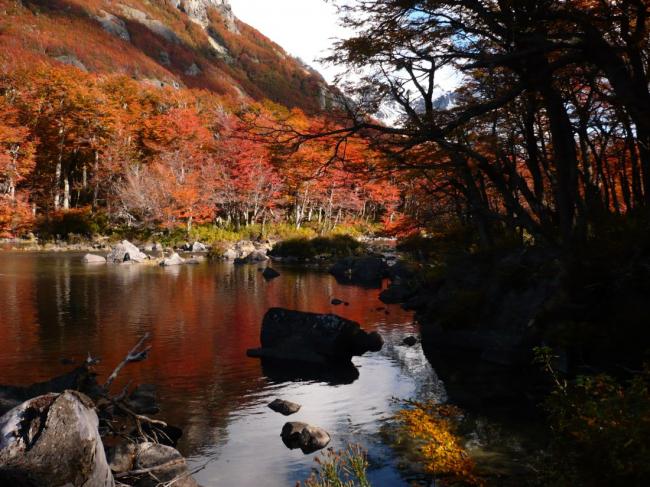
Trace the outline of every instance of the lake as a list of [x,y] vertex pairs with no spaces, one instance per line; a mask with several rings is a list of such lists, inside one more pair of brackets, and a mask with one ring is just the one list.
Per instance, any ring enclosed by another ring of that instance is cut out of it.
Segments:
[[[381,442],[380,429],[399,407],[398,399],[421,398],[445,400],[445,389],[418,346],[409,348],[400,344],[405,337],[418,333],[411,314],[396,306],[385,307],[378,299],[379,290],[338,284],[334,278],[324,273],[276,267],[283,276],[267,283],[256,265],[237,266],[221,262],[169,268],[145,266],[89,266],[81,263],[82,254],[20,253],[0,252],[0,383],[22,385],[43,380],[71,369],[60,362],[69,358],[81,363],[88,353],[101,359],[98,370],[101,382],[145,332],[152,332],[152,354],[146,361],[129,365],[121,374],[115,390],[128,381],[157,385],[162,410],[157,417],[182,428],[185,434],[178,446],[193,468],[205,467],[194,476],[203,486],[292,486],[308,477],[317,454],[305,455],[299,450],[288,450],[281,441],[280,431],[287,418],[271,411],[266,405],[277,397],[300,403],[303,408],[290,419],[322,426],[332,435],[332,448],[341,449],[349,443],[361,443],[368,450],[372,465],[369,476],[374,486],[407,486],[413,479],[399,469],[392,451]],[[354,358],[359,375],[354,381],[320,380],[308,377],[298,368],[290,374],[263,370],[259,360],[246,357],[246,349],[258,346],[262,318],[269,307],[283,307],[305,311],[334,313],[359,322],[366,331],[379,331],[387,342],[381,352]],[[351,303],[347,306],[334,306],[329,303],[335,297]]]

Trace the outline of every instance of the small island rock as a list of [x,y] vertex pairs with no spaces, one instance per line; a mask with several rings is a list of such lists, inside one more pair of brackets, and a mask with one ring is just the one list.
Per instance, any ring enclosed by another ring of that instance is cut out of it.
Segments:
[[287,422],[282,429],[281,436],[284,443],[288,448],[293,449],[300,448],[304,454],[312,453],[326,447],[331,440],[330,436],[324,429],[301,422]]
[[296,403],[280,399],[276,399],[270,403],[269,403],[268,407],[274,411],[282,414],[286,416],[297,413],[301,409],[301,405]]
[[276,278],[280,276],[280,273],[274,269],[269,267],[268,267],[264,269],[262,274],[264,278],[268,281]]

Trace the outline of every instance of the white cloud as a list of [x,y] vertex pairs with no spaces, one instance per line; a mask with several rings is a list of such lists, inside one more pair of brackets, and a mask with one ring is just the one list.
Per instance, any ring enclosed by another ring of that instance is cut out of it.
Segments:
[[328,81],[332,82],[340,68],[336,68],[319,63],[317,59],[326,55],[331,47],[335,38],[342,38],[346,36],[346,31],[338,23],[336,8],[330,3],[320,0],[230,0],[235,15],[241,20],[255,28],[285,49],[288,53],[301,59],[321,72]]

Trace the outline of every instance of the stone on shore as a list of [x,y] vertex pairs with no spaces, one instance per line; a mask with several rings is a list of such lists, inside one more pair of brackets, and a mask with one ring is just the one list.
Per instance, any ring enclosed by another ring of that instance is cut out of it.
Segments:
[[86,254],[83,258],[83,262],[87,264],[105,264],[107,261],[105,257],[97,255],[91,254]]
[[60,486],[67,485],[83,487],[113,487],[115,483],[105,455],[104,448],[98,430],[98,418],[91,400],[80,392],[68,391],[61,394],[49,394],[33,398],[12,409],[0,418],[0,485],[15,486]]
[[106,258],[107,262],[112,263],[135,262],[139,263],[148,260],[148,256],[142,252],[134,245],[128,241],[124,240],[113,247],[111,251]]
[[326,447],[330,443],[331,437],[324,429],[301,422],[287,422],[282,429],[281,436],[284,443],[288,448],[293,449],[300,448],[304,454],[312,453]]
[[181,265],[185,264],[185,260],[181,257],[177,254],[179,253],[173,252],[170,257],[163,259],[163,260],[160,265],[164,267],[168,267]]
[[274,411],[287,416],[297,413],[301,409],[301,405],[288,401],[280,399],[276,399],[270,403],[269,403],[268,407]]
[[191,477],[186,460],[182,456],[175,448],[160,444],[146,442],[139,444],[123,444],[111,449],[110,456],[112,471],[120,478],[128,472],[149,470],[153,476],[146,473],[134,477],[129,475],[129,479],[137,478],[135,484],[139,487],[156,487],[173,481],[174,487],[198,487],[196,481]]

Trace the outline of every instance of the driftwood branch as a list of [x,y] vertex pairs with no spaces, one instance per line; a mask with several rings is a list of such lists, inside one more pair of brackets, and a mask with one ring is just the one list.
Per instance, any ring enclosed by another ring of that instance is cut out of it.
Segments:
[[146,333],[127,355],[124,360],[118,364],[109,377],[103,387],[104,391],[108,391],[111,385],[125,365],[134,362],[138,362],[146,359],[151,348],[151,346],[144,347],[144,345],[151,337],[150,333]]

